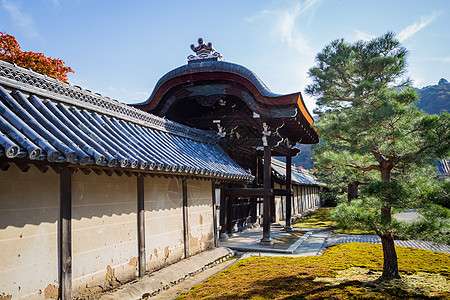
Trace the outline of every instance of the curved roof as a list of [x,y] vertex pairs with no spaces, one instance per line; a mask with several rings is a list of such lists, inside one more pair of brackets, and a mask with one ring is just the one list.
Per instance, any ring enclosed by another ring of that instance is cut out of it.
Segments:
[[204,176],[228,178],[238,180],[250,180],[254,177],[227,156],[218,144],[217,137],[209,132],[192,128],[154,116],[126,105],[100,96],[5,62],[0,61],[0,155],[9,159],[20,158],[58,163],[64,162],[86,168],[94,165],[113,168],[172,172],[176,174],[187,173],[200,174]]
[[255,103],[248,105],[256,112],[258,112],[258,106],[267,108],[266,110],[275,110],[275,112],[270,114],[273,117],[303,117],[310,125],[314,122],[304,103],[300,92],[284,95],[273,93],[269,89],[255,73],[248,69],[240,65],[223,61],[197,61],[184,65],[173,70],[164,75],[157,83],[150,97],[144,102],[133,105],[145,111],[150,111],[157,114],[162,109],[156,109],[160,102],[169,90],[178,85],[199,81],[230,80],[241,85],[251,92],[254,97],[244,97]]
[[[306,170],[296,167],[292,165],[291,170],[291,178],[292,182],[300,185],[317,186],[326,186],[322,182],[317,181],[316,177]],[[272,159],[271,162],[273,171],[281,178],[285,179],[286,173],[286,168],[285,163],[275,159]]]

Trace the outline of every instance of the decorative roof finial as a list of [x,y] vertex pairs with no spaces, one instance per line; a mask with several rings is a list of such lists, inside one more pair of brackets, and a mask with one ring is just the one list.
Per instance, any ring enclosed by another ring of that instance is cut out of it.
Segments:
[[205,44],[202,38],[198,38],[198,46],[191,44],[191,48],[195,53],[197,55],[190,55],[187,57],[189,63],[194,62],[198,62],[208,60],[223,61],[222,56],[221,54],[214,49],[211,42],[207,44]]

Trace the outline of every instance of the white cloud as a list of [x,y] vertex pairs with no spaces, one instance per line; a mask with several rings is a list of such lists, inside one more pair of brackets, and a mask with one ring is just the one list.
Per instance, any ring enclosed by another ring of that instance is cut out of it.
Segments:
[[38,34],[34,26],[32,17],[22,12],[19,6],[15,4],[14,4],[8,0],[1,0],[2,7],[6,10],[17,25],[22,28],[32,37],[36,37],[39,35]]
[[[308,26],[310,22],[314,17],[314,12],[319,6],[320,0],[310,0],[306,1],[290,1],[288,6],[279,7],[271,9],[264,9],[246,20],[263,28],[264,33],[269,32],[273,42],[277,44],[275,48],[278,50],[276,64],[270,63],[263,68],[267,73],[259,73],[262,77],[275,93],[291,93],[299,91],[310,82],[308,75],[308,66],[312,65],[317,51],[313,47],[309,39],[312,32]],[[315,106],[314,100],[303,93],[304,100],[308,109],[312,112],[312,110]],[[283,80],[279,79],[279,74],[283,74]]]
[[433,58],[429,60],[442,62],[446,63],[449,63],[450,61],[450,57],[442,57],[438,58]]
[[376,36],[360,31],[355,29],[356,35],[356,39],[359,40],[368,41],[374,39]]
[[288,9],[276,9],[272,10],[266,9],[262,10],[255,16],[246,19],[249,22],[263,21],[269,23],[272,28],[271,33],[274,38],[289,46],[293,47],[301,53],[304,54],[311,55],[313,52],[297,23],[299,17],[309,18],[314,14],[310,11],[316,7],[320,0],[309,0],[302,2],[298,2]]
[[420,21],[420,23],[415,23],[407,27],[400,32],[397,37],[398,38],[400,42],[402,42],[412,36],[419,31],[425,27],[429,24],[436,20],[439,15],[442,14],[442,11],[438,12],[434,11],[433,12],[430,16],[421,16]]

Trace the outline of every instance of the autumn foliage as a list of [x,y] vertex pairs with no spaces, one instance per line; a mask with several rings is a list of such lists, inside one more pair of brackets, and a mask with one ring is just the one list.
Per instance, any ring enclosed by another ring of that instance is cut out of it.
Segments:
[[0,60],[2,60],[14,63],[19,66],[28,68],[34,71],[62,81],[67,82],[67,73],[74,71],[71,68],[65,65],[64,61],[49,57],[45,57],[43,53],[39,53],[28,51],[22,51],[14,36],[0,32]]

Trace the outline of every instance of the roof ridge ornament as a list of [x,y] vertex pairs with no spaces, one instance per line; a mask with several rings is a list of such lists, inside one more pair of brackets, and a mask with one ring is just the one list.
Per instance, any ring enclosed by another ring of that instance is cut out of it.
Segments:
[[191,44],[190,48],[194,51],[196,55],[190,55],[186,58],[188,58],[188,63],[194,62],[209,61],[213,60],[216,61],[223,61],[222,55],[214,49],[212,43],[210,42],[206,44],[205,44],[203,39],[199,37],[198,42],[198,46]]

